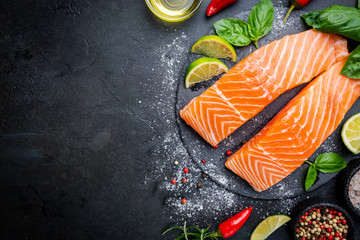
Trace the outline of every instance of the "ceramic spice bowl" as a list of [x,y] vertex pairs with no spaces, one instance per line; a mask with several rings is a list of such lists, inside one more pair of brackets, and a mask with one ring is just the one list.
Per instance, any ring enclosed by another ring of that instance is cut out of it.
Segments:
[[343,184],[344,194],[345,200],[348,206],[353,212],[359,216],[360,216],[360,159],[354,159],[349,163],[347,167],[342,174],[341,180]]
[[293,233],[293,239],[298,240],[313,240],[354,240],[354,234],[351,216],[340,206],[334,203],[324,202],[312,199],[300,203],[293,214],[291,229]]

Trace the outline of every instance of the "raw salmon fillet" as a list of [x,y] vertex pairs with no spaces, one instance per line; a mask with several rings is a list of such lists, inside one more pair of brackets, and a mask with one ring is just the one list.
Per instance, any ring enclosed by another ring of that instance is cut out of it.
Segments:
[[337,35],[318,32],[314,30],[309,30],[298,34],[287,36],[260,48],[241,61],[222,77],[213,85],[203,93],[189,102],[180,112],[181,118],[205,139],[209,143],[214,146],[228,136],[247,121],[256,115],[281,94],[290,89],[303,83],[308,82],[321,73],[329,68],[334,63],[344,58],[348,55],[347,44],[346,40]]
[[229,158],[225,164],[227,167],[247,181],[257,191],[262,191],[267,189],[280,181],[297,169],[303,162],[309,158],[324,141],[339,125],[347,112],[351,107],[360,95],[360,83],[358,80],[350,79],[340,74],[342,67],[347,59],[343,59],[310,83],[275,116],[261,131],[240,149]]

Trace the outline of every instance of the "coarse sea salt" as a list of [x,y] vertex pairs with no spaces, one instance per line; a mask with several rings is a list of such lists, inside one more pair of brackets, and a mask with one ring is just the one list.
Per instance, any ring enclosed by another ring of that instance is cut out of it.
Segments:
[[360,170],[356,172],[350,181],[349,186],[349,197],[351,202],[353,206],[360,210]]
[[[201,223],[203,216],[212,217],[215,219],[222,213],[234,213],[243,206],[239,203],[236,194],[224,189],[214,182],[201,176],[202,172],[198,167],[190,158],[181,142],[180,136],[177,129],[176,120],[174,114],[176,101],[174,96],[182,65],[186,60],[191,43],[188,36],[183,32],[177,32],[174,29],[175,35],[169,42],[159,42],[160,47],[155,47],[154,52],[157,57],[154,61],[156,61],[157,68],[162,69],[162,73],[156,76],[155,79],[148,79],[153,84],[142,83],[148,90],[152,91],[156,94],[154,103],[150,104],[151,111],[157,112],[161,119],[154,120],[153,125],[155,130],[162,128],[149,141],[158,143],[151,148],[148,153],[152,160],[146,163],[147,170],[144,179],[143,186],[147,186],[156,182],[156,191],[164,193],[164,197],[163,201],[165,214],[174,222],[179,222],[191,219],[192,224]],[[182,169],[186,167],[190,171],[185,174]],[[182,198],[188,199],[185,205],[181,202]],[[202,182],[202,188],[197,187],[198,182]],[[183,178],[187,178],[187,183],[182,183]],[[170,179],[175,179],[176,183],[172,184]],[[239,209],[234,208],[235,204]],[[177,161],[176,165],[173,163]]]
[[[226,216],[231,216],[245,207],[254,204],[253,200],[243,198],[223,187],[231,183],[228,179],[219,173],[218,166],[212,163],[216,159],[207,159],[207,172],[215,181],[201,177],[202,171],[191,159],[181,141],[181,137],[178,132],[174,113],[176,108],[176,89],[183,64],[186,62],[192,42],[189,35],[176,29],[168,29],[172,38],[159,38],[158,45],[153,47],[154,57],[154,65],[148,68],[152,72],[158,72],[141,83],[143,89],[155,95],[155,101],[149,105],[150,109],[158,114],[159,118],[150,122],[156,133],[149,141],[154,143],[148,154],[151,160],[146,163],[147,172],[144,178],[144,187],[154,183],[156,187],[155,191],[164,193],[159,195],[164,196],[163,202],[165,214],[174,222],[179,222],[191,219],[192,224],[203,223],[204,217],[216,219]],[[292,14],[285,26],[281,23],[287,9],[283,8],[276,8],[272,33],[276,39],[282,37],[280,32],[287,27],[292,27],[298,24],[300,11]],[[271,200],[267,203],[275,207],[275,202],[283,207],[283,214],[288,214],[298,198]],[[280,189],[280,194],[285,197],[292,195],[292,189],[284,185]],[[253,209],[256,213],[265,217],[271,213],[271,209],[267,208]],[[198,138],[193,149],[201,152],[202,143]],[[246,20],[250,10],[236,17]],[[190,172],[185,175],[182,170],[185,166]],[[185,177],[189,180],[185,185],[180,181]],[[181,203],[182,197],[187,199],[186,205]],[[171,179],[177,179],[176,185],[171,183]],[[263,42],[264,45],[273,40],[269,39]],[[202,188],[197,187],[198,182],[202,183]],[[255,50],[252,46],[249,53]],[[155,71],[155,67],[162,71]],[[176,166],[173,161],[179,162]],[[226,144],[236,144],[230,142]]]

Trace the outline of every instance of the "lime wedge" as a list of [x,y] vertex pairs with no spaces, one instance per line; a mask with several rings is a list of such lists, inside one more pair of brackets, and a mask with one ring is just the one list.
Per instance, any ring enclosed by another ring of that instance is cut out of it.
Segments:
[[192,62],[187,69],[186,73],[185,82],[185,87],[188,88],[196,83],[205,81],[210,79],[223,73],[228,71],[228,68],[219,60],[215,58],[206,57],[202,57]]
[[268,217],[258,224],[258,225],[253,232],[251,236],[250,240],[263,240],[265,239],[276,230],[280,227],[286,223],[291,219],[289,216],[283,215],[273,215]]
[[342,129],[341,135],[344,143],[349,150],[355,154],[358,154],[360,151],[360,113],[358,113],[353,116],[346,121]]
[[191,53],[195,53],[211,57],[217,58],[228,59],[234,62],[236,62],[236,53],[234,47],[222,38],[216,35],[209,35],[201,38],[192,46]]

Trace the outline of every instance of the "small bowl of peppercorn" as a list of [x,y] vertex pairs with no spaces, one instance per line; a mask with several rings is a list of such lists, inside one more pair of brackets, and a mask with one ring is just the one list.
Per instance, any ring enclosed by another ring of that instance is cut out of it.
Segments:
[[343,170],[342,178],[341,179],[341,183],[345,185],[341,187],[344,189],[344,194],[346,202],[351,211],[360,216],[360,159],[354,159],[348,164],[347,168]]
[[292,223],[294,235],[294,239],[299,240],[354,240],[354,234],[352,222],[350,215],[341,207],[335,204],[331,203],[323,202],[305,201],[295,208],[295,214],[296,218]]

